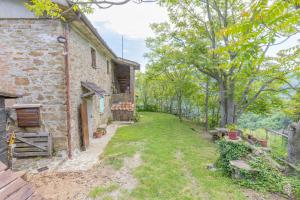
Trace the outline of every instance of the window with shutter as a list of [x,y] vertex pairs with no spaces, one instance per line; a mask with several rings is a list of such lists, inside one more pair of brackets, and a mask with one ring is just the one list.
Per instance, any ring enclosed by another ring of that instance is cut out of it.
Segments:
[[104,96],[100,96],[100,113],[103,114],[105,109],[105,101]]

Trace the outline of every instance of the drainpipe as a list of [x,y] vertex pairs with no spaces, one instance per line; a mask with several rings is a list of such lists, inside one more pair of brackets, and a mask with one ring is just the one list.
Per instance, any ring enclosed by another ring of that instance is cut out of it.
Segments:
[[65,38],[64,44],[64,48],[65,66],[66,84],[66,93],[67,101],[66,99],[67,113],[67,126],[68,152],[68,158],[71,159],[72,159],[72,146],[71,139],[72,141],[71,130],[71,107],[70,88],[70,70],[69,51],[69,25],[67,22],[64,27],[64,40]]

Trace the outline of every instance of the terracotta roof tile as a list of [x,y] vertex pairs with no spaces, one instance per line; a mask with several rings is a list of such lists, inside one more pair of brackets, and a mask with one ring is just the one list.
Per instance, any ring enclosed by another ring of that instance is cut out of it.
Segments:
[[133,103],[129,102],[120,102],[116,104],[112,104],[111,110],[116,111],[116,110],[123,111],[131,111],[133,112],[135,107]]

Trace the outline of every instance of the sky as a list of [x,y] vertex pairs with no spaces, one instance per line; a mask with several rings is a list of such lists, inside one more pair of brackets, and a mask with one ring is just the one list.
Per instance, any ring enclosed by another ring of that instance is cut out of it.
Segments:
[[168,20],[167,12],[165,8],[160,7],[157,3],[146,3],[138,4],[131,2],[127,3],[127,4],[119,6],[114,6],[108,9],[96,9],[93,14],[88,15],[88,17],[92,23],[111,49],[120,57],[122,56],[122,35],[123,37],[123,57],[135,61],[141,64],[142,71],[144,71],[147,60],[143,55],[147,52],[147,48],[145,42],[145,38],[153,36],[153,32],[151,31],[150,24],[164,22]]
[[[102,37],[113,51],[120,57],[122,57],[122,35],[123,37],[123,57],[137,62],[141,64],[141,70],[145,72],[145,66],[147,63],[147,59],[143,56],[148,51],[145,43],[145,39],[154,35],[150,28],[150,24],[155,23],[159,23],[168,21],[168,17],[166,9],[161,7],[156,3],[144,3],[138,4],[131,2],[127,3],[126,5],[114,6],[108,9],[97,9],[91,14],[88,17],[94,26],[95,26]],[[300,44],[297,40],[300,38],[300,34],[297,34],[284,43],[270,48],[266,55],[275,56],[279,50],[288,48],[298,44]],[[278,42],[280,42],[281,38],[278,38]]]

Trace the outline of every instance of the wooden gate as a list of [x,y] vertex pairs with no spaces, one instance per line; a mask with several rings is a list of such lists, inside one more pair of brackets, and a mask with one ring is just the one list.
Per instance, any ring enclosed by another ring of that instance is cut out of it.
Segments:
[[5,105],[5,101],[4,97],[0,97],[0,161],[7,165],[8,165],[7,154],[7,150],[6,133],[6,118]]
[[89,136],[88,119],[87,108],[87,104],[86,100],[82,100],[84,101],[81,103],[80,109],[81,117],[82,133],[82,146],[83,150],[86,150],[87,146],[88,148],[89,142]]
[[52,139],[51,134],[45,132],[41,133],[29,133],[25,132],[27,133],[16,133],[15,145],[14,152],[14,157],[20,158],[23,157],[46,156],[51,156],[52,154]]

